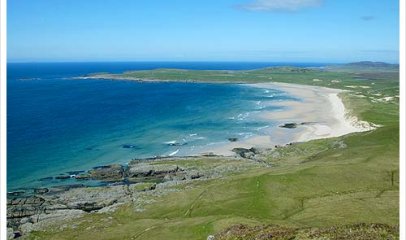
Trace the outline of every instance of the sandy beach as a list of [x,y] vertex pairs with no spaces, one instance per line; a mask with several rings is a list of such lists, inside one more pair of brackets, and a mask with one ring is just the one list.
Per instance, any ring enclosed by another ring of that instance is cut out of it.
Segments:
[[249,148],[253,147],[262,148],[272,148],[276,145],[283,145],[294,142],[303,142],[311,140],[342,136],[350,133],[367,131],[372,130],[376,127],[367,122],[359,120],[346,109],[342,100],[339,95],[343,90],[314,86],[309,86],[296,84],[278,83],[260,83],[256,84],[248,84],[248,86],[265,89],[275,89],[280,90],[301,100],[299,101],[292,101],[268,102],[273,106],[282,106],[287,108],[281,111],[263,111],[260,117],[275,122],[277,122],[279,126],[288,123],[296,123],[297,127],[293,128],[271,127],[267,130],[267,135],[254,136],[244,140],[230,143],[210,150],[213,153],[226,156],[233,155],[232,148]]

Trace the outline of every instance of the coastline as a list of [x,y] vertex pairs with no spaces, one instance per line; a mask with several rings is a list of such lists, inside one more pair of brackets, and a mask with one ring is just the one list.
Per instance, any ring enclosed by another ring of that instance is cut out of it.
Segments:
[[204,81],[193,79],[185,79],[181,80],[165,79],[150,77],[146,78],[123,74],[114,74],[102,73],[80,77],[82,79],[101,79],[117,81],[135,81],[148,83],[161,82],[211,83],[220,83],[224,84],[231,83],[235,83],[255,88],[280,90],[300,99],[300,101],[282,101],[277,103],[269,101],[269,105],[282,107],[286,108],[282,111],[271,111],[261,110],[260,119],[276,122],[281,126],[287,123],[293,123],[297,125],[293,128],[270,127],[265,130],[266,134],[256,135],[249,138],[223,144],[219,146],[211,146],[203,149],[198,152],[191,154],[191,156],[197,156],[209,153],[222,156],[234,156],[233,148],[255,148],[268,149],[296,142],[304,142],[312,140],[342,136],[351,133],[369,131],[374,129],[379,126],[364,121],[360,121],[357,117],[352,115],[345,106],[340,95],[349,91],[341,89],[291,83],[269,82],[268,78],[266,82],[261,81],[252,83],[248,83],[245,81],[230,81],[226,79],[219,81],[210,80],[210,78]]
[[[318,139],[336,137],[352,133],[373,130],[377,126],[363,121],[359,121],[355,116],[351,116],[348,112],[339,96],[344,90],[315,86],[287,83],[267,82],[269,83],[240,84],[245,86],[267,90],[268,89],[275,89],[286,93],[300,100],[296,100],[262,101],[263,107],[272,106],[284,107],[284,109],[276,111],[260,110],[258,117],[265,121],[268,120],[273,123],[277,123],[277,126],[266,127],[262,133],[244,139],[211,145],[186,155],[177,155],[178,149],[168,155],[164,155],[145,159],[141,158],[136,160],[140,162],[147,162],[153,159],[194,158],[205,157],[236,157],[241,156],[235,149],[249,149],[254,148],[260,151],[266,151],[293,143],[302,142]],[[55,176],[61,179],[78,179],[76,175],[71,174],[68,176]],[[295,127],[281,127],[285,124],[295,124]],[[77,172],[83,172],[90,171],[93,169],[81,169]],[[119,81],[128,81],[126,80],[113,79]],[[13,189],[12,192],[17,191],[20,189]],[[96,165],[94,168],[101,167]]]
[[[377,126],[364,121],[360,121],[357,117],[351,115],[339,95],[347,91],[344,90],[315,86],[286,83],[273,83],[265,83],[247,84],[247,86],[265,89],[275,89],[280,90],[300,99],[300,101],[287,101],[273,102],[272,106],[288,107],[282,111],[263,111],[260,117],[266,120],[277,122],[279,127],[269,128],[268,135],[260,135],[254,136],[242,141],[229,143],[220,147],[216,147],[210,151],[215,154],[227,156],[235,155],[232,149],[237,148],[262,148],[267,149],[296,142],[304,142],[319,139],[337,137],[352,133],[374,130]],[[285,123],[290,123],[295,124],[295,127],[289,128],[280,127]]]
[[[88,213],[110,213],[127,204],[134,204],[135,212],[145,211],[147,205],[153,203],[156,197],[161,197],[180,190],[177,186],[184,186],[196,181],[223,179],[232,174],[249,170],[264,171],[268,168],[274,166],[265,159],[272,151],[280,151],[275,147],[297,142],[304,142],[315,139],[335,137],[351,133],[373,130],[376,126],[359,120],[354,116],[350,115],[339,95],[346,91],[336,89],[295,84],[273,83],[260,83],[258,84],[246,84],[247,86],[265,89],[277,89],[288,93],[300,99],[299,101],[287,101],[273,102],[268,104],[288,107],[280,111],[264,111],[259,115],[264,119],[268,119],[282,124],[271,128],[268,135],[255,136],[248,139],[229,143],[217,149],[212,149],[213,155],[194,155],[187,157],[181,157],[175,156],[163,158],[133,160],[127,165],[112,165],[96,167],[84,173],[80,173],[76,179],[85,180],[97,180],[107,183],[102,186],[92,187],[77,184],[72,186],[34,189],[34,194],[27,196],[20,196],[18,192],[8,199],[8,216],[11,233],[17,229],[19,233],[28,234],[32,231],[41,231],[53,226],[58,226],[67,221],[81,217]],[[249,151],[241,154],[237,151],[231,151],[235,148],[242,148]],[[295,127],[280,127],[281,125],[293,123]],[[339,146],[342,142],[337,140],[333,146]],[[277,136],[278,140],[274,140],[270,136]]]
[[304,142],[319,139],[337,137],[352,133],[374,130],[380,126],[359,119],[351,114],[345,106],[340,95],[350,91],[341,89],[291,83],[271,82],[246,83],[242,82],[224,81],[202,81],[189,79],[183,80],[169,80],[149,78],[141,78],[111,74],[98,74],[91,76],[79,77],[78,79],[101,79],[117,81],[133,81],[149,83],[165,82],[205,83],[222,84],[235,83],[255,88],[266,89],[274,89],[282,91],[301,100],[299,101],[283,101],[277,102],[271,101],[263,103],[274,106],[285,107],[282,111],[271,111],[261,110],[260,118],[263,120],[268,120],[272,122],[277,122],[279,127],[289,122],[298,125],[293,128],[273,127],[268,127],[266,130],[267,134],[256,135],[245,139],[205,148],[197,152],[190,154],[190,156],[199,156],[210,154],[221,156],[235,156],[234,148],[248,148],[270,149],[276,146],[281,146],[297,142]]

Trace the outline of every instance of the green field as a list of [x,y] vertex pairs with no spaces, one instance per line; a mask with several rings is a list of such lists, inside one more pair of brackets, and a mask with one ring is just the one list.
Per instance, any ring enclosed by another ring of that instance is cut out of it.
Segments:
[[[246,159],[236,161],[244,166],[223,177],[204,181],[195,181],[175,186],[176,191],[160,195],[146,194],[144,198],[152,200],[143,206],[144,211],[136,211],[135,206],[131,204],[126,205],[111,213],[91,213],[82,218],[67,223],[65,228],[56,227],[43,231],[30,234],[28,239],[206,239],[208,235],[214,235],[233,225],[244,224],[249,226],[276,225],[272,231],[277,232],[287,228],[300,230],[288,236],[306,240],[303,232],[310,228],[315,229],[338,228],[348,232],[348,224],[366,224],[375,223],[384,224],[395,229],[399,223],[399,81],[397,69],[385,69],[331,68],[327,70],[308,69],[285,67],[287,68],[271,68],[249,71],[192,71],[168,69],[128,72],[121,75],[114,75],[114,78],[129,79],[184,80],[202,82],[283,82],[322,86],[351,90],[341,95],[347,108],[361,119],[381,126],[374,131],[352,134],[341,137],[295,144],[267,152],[266,164],[258,164]],[[209,161],[196,159],[176,162],[180,166],[209,169],[219,167],[236,166],[236,162],[228,160],[216,159]],[[389,236],[396,238],[396,233],[388,234],[385,229],[364,236],[371,236],[384,239]],[[245,239],[237,234],[221,239]],[[338,237],[326,234],[323,239],[334,239]],[[110,78],[112,74],[97,74],[101,77]],[[347,239],[363,239],[350,234]]]

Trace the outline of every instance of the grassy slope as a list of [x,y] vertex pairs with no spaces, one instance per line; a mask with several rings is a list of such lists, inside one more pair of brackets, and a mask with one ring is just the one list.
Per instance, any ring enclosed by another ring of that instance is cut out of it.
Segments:
[[[275,166],[271,168],[254,168],[222,179],[200,181],[184,186],[184,190],[155,198],[155,202],[148,204],[144,212],[135,212],[133,206],[125,206],[111,214],[90,214],[79,221],[72,222],[76,225],[62,230],[58,228],[33,233],[30,238],[51,239],[204,239],[208,236],[234,224],[258,225],[263,224],[278,224],[292,227],[321,227],[364,222],[369,223],[384,223],[392,225],[398,225],[399,165],[399,134],[398,101],[379,102],[374,94],[380,93],[384,96],[393,96],[398,94],[398,79],[381,74],[377,80],[356,80],[357,75],[347,71],[341,72],[295,72],[273,69],[266,69],[257,71],[246,71],[244,81],[263,81],[260,79],[272,77],[272,81],[290,82],[326,86],[346,89],[347,85],[367,85],[372,88],[357,88],[356,93],[368,96],[362,99],[349,92],[343,95],[346,105],[360,118],[383,126],[372,132],[353,134],[335,139],[319,140],[294,145],[279,149],[268,157],[268,161]],[[205,73],[185,71],[191,75],[188,79],[206,79]],[[142,73],[152,78],[157,78],[157,71]],[[168,74],[165,78],[186,79]],[[332,83],[331,79],[340,79],[340,83]],[[322,79],[322,82],[313,82],[314,78]],[[189,164],[202,164],[197,161]]]

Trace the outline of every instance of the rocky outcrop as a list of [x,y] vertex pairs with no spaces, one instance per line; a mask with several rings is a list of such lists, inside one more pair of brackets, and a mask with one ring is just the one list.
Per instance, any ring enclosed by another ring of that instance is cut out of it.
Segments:
[[31,197],[21,198],[16,198],[8,199],[7,204],[8,207],[7,218],[22,218],[30,216],[42,212],[45,206],[45,199],[35,196],[29,196]]
[[137,164],[133,164],[129,165],[128,173],[128,177],[141,177],[156,176],[160,176],[169,174],[173,174],[179,171],[183,171],[177,165],[163,164],[158,164],[154,165],[145,163],[139,163]]
[[27,223],[32,222],[37,218],[34,217],[46,212],[49,205],[44,198],[36,196],[30,196],[26,197],[9,198],[7,201],[7,227],[17,231],[13,231],[13,236],[19,235],[20,227],[21,225]]
[[[11,235],[12,230],[15,237],[19,233],[25,234],[33,230],[37,230],[49,225],[60,223],[81,216],[86,213],[100,210],[104,208],[117,204],[121,204],[129,201],[136,189],[131,189],[127,186],[123,185],[117,186],[91,187],[73,188],[63,192],[48,192],[40,196],[31,196],[15,198],[9,198],[7,205],[7,226]],[[151,186],[149,189],[153,189]]]
[[[144,196],[157,196],[179,190],[171,187],[178,186],[179,182],[219,177],[226,172],[233,171],[242,167],[238,161],[234,164],[234,158],[229,159],[232,166],[214,165],[210,167],[190,164],[190,157],[188,158],[167,158],[142,160],[133,160],[127,166],[117,165],[100,166],[86,172],[82,171],[71,172],[70,178],[74,178],[82,183],[77,184],[54,186],[46,188],[28,189],[9,193],[7,205],[7,223],[9,238],[16,237],[34,231],[44,229],[54,224],[58,227],[65,226],[67,221],[82,216],[91,212],[103,213],[112,211],[122,204],[132,203],[137,211],[141,210],[152,201]],[[94,187],[85,187],[86,180],[99,180],[102,186]],[[246,151],[256,153],[256,149],[249,149]],[[182,160],[187,160],[185,164],[181,164]],[[202,161],[202,156],[197,159]],[[59,179],[59,183],[64,181]]]
[[256,155],[261,153],[259,149],[253,147],[249,149],[245,148],[234,148],[232,151],[236,153],[239,156],[243,158],[254,159]]
[[127,201],[128,194],[126,185],[119,185],[117,186],[95,187],[91,187],[72,189],[68,191],[62,193],[57,196],[54,201],[60,204],[66,205],[70,209],[78,209],[87,212],[95,211],[114,204],[119,202],[123,202]]
[[74,177],[78,180],[86,180],[90,179],[105,182],[109,182],[110,186],[92,187],[87,187],[83,184],[64,185],[47,188],[39,188],[30,190],[29,192],[25,191],[10,192],[8,196],[7,209],[7,221],[9,236],[18,236],[51,224],[55,222],[62,222],[87,213],[97,211],[106,211],[114,206],[133,201],[137,193],[142,192],[155,190],[159,182],[191,180],[199,178],[204,175],[194,170],[186,171],[175,164],[156,164],[152,161],[148,162],[132,161],[127,168],[119,164],[96,167],[86,172],[81,171]]
[[107,181],[118,181],[123,180],[124,176],[124,170],[123,166],[118,164],[113,164],[115,165],[102,166],[96,167],[88,172],[89,175],[91,179]]
[[177,172],[184,171],[176,165],[162,164],[153,164],[142,162],[137,160],[131,162],[128,167],[116,164],[117,165],[109,165],[96,167],[86,173],[79,174],[74,177],[78,180],[87,180],[89,179],[102,181],[107,182],[120,182],[129,183],[142,182],[147,179],[151,180],[152,179],[161,180],[167,175],[176,175]]
[[67,221],[83,216],[84,212],[80,210],[68,209],[63,209],[61,210],[57,210],[47,213],[42,213],[38,215],[33,216],[26,221],[22,222],[19,227],[21,234],[26,234],[32,231],[40,230],[46,227],[53,226],[61,226]]
[[136,183],[148,181],[161,182],[173,180],[185,180],[184,174],[185,176],[184,170],[180,168],[176,165],[168,164],[152,164],[143,162],[135,161],[131,161],[126,172],[126,181],[129,183]]

